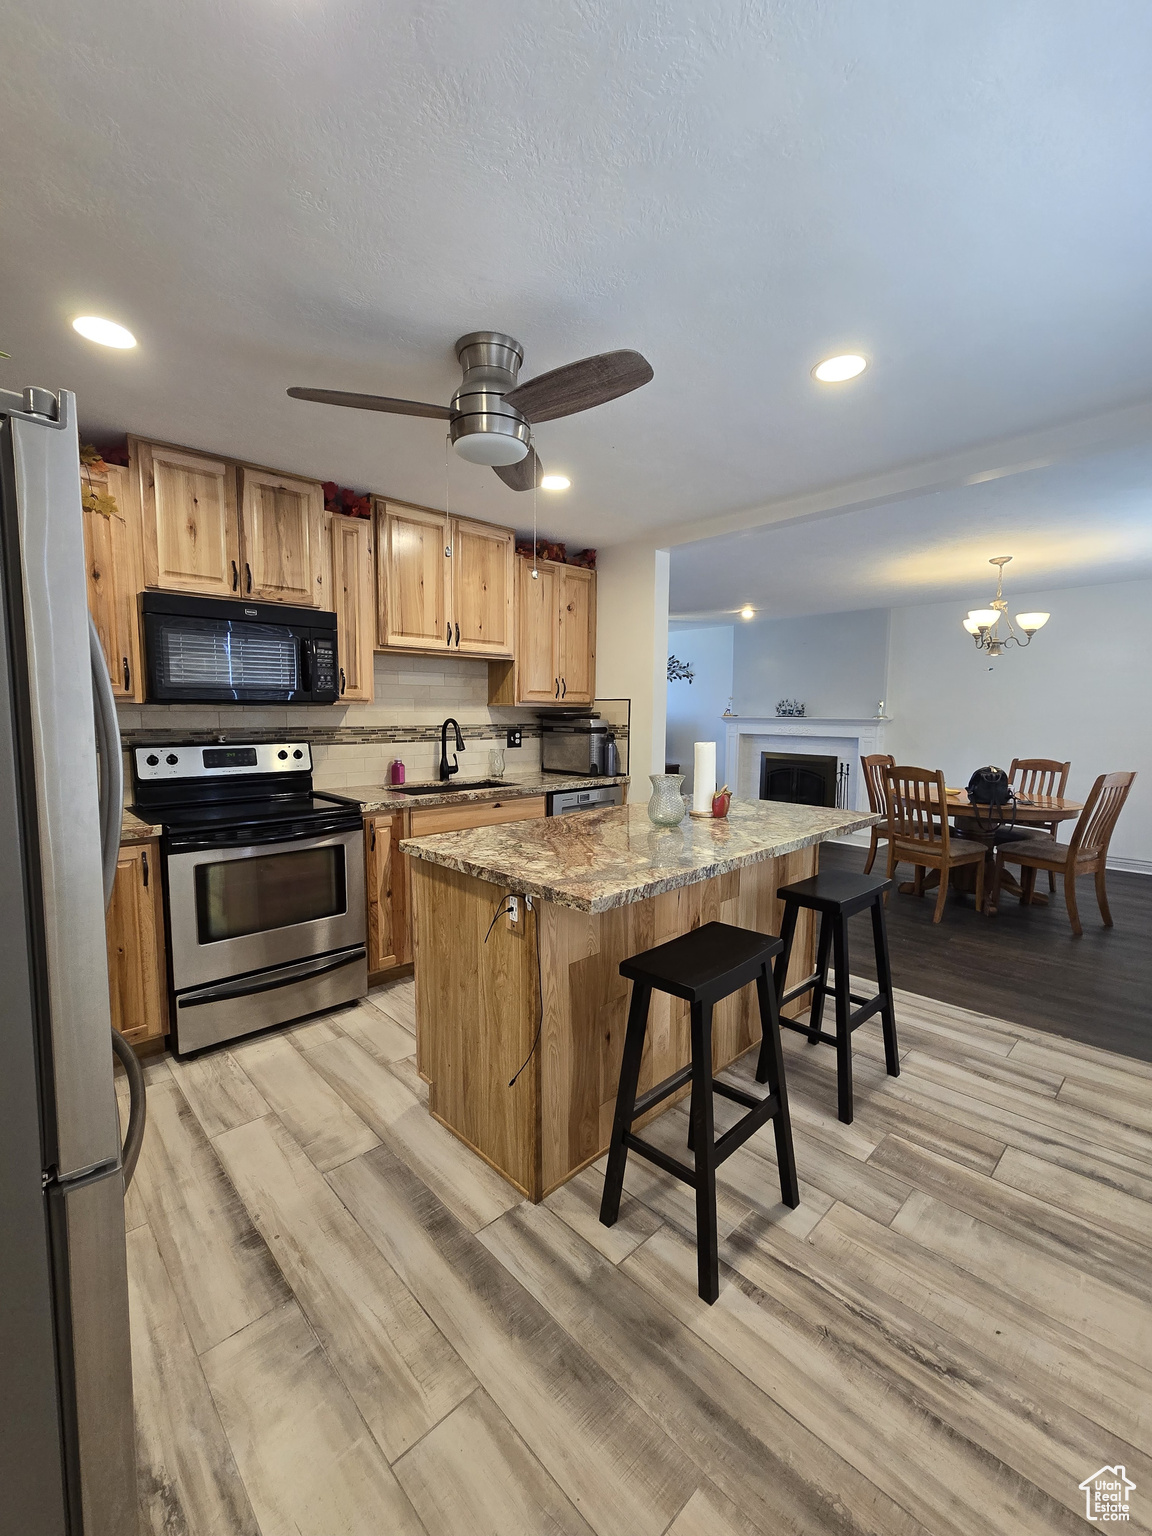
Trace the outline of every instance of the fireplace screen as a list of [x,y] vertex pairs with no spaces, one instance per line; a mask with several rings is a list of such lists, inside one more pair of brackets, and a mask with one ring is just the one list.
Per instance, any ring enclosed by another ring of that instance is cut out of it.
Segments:
[[760,799],[832,808],[846,805],[849,764],[840,765],[837,756],[763,752],[761,756]]

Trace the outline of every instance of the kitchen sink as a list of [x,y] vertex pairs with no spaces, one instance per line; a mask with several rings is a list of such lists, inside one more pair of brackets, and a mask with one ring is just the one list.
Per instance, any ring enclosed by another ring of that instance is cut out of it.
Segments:
[[393,786],[396,793],[414,796],[451,793],[494,788],[507,788],[506,781],[494,779],[484,779],[458,783],[446,782],[430,784],[420,784]]

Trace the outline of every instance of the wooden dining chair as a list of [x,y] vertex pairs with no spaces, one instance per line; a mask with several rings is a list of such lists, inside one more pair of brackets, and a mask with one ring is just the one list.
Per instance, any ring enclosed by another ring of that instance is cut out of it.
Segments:
[[904,766],[885,766],[882,771],[888,818],[888,878],[892,878],[898,861],[916,866],[916,895],[923,895],[923,872],[926,867],[939,870],[940,882],[933,922],[941,922],[947,898],[951,869],[968,864],[976,865],[976,911],[984,911],[985,844],[956,835],[949,826],[944,772]]
[[885,817],[884,824],[874,824],[870,830],[870,846],[863,873],[871,872],[877,852],[879,841],[888,839],[886,795],[882,769],[895,765],[895,758],[888,754],[873,754],[860,758],[870,810]]
[[1113,926],[1107,900],[1105,881],[1107,852],[1116,823],[1136,776],[1135,772],[1118,772],[1098,776],[1078,818],[1068,844],[1059,844],[1051,834],[1032,836],[998,847],[990,905],[994,908],[997,902],[1004,863],[1021,865],[1021,905],[1030,905],[1033,899],[1036,870],[1041,869],[1061,873],[1066,907],[1073,934],[1082,935],[1076,895],[1076,879],[1083,874],[1094,873],[1097,901],[1104,926]]
[[[1017,795],[1027,798],[1033,796],[1054,796],[1062,799],[1064,795],[1071,764],[1043,758],[1025,759],[1014,758],[1009,773],[1010,786]],[[1059,822],[1036,823],[1053,837],[1058,839]],[[1049,869],[1049,890],[1055,891],[1055,873]]]

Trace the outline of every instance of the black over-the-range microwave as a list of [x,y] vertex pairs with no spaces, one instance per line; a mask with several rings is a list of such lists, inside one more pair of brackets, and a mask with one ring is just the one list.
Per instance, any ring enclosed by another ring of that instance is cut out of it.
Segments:
[[146,592],[141,597],[148,696],[150,701],[178,703],[327,703],[339,701],[343,683],[337,650],[336,616],[332,612],[249,601]]

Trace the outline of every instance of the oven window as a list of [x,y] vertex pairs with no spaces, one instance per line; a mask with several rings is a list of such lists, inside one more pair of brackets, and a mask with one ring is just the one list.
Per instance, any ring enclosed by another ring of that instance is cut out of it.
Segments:
[[331,917],[346,911],[345,848],[338,845],[202,864],[195,866],[198,942],[205,944]]

